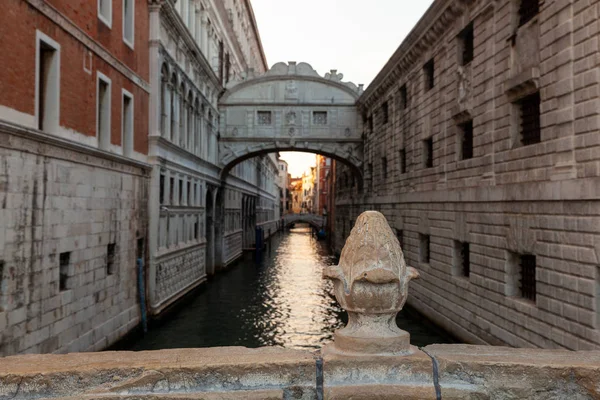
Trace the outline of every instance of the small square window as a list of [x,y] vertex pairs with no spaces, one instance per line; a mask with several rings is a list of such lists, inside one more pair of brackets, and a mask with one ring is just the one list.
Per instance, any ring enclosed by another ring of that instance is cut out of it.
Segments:
[[459,125],[460,133],[460,151],[461,149],[460,159],[464,160],[473,158],[473,122],[472,120],[465,123]]
[[314,111],[313,114],[313,125],[327,125],[327,112],[319,111]]
[[461,65],[467,65],[473,60],[474,56],[474,36],[473,23],[470,23],[458,36],[460,44],[461,54]]
[[541,141],[540,106],[540,96],[539,91],[520,100],[518,104],[519,106],[519,115],[521,143],[524,147],[525,146],[542,142]]
[[258,121],[258,125],[271,125],[272,123],[272,116],[271,111],[258,111],[257,114]]
[[108,244],[107,248],[106,269],[107,275],[113,275],[115,271],[116,265],[116,244],[114,243],[110,243],[112,244]]
[[434,76],[434,60],[432,59],[424,65],[424,67],[425,87],[426,91],[430,90],[434,87],[435,83]]
[[382,108],[382,114],[383,124],[387,124],[389,121],[389,108],[388,103],[387,101],[383,103]]
[[539,0],[521,0],[519,7],[519,27],[524,25],[535,17],[539,12]]
[[419,235],[420,239],[420,261],[423,263],[429,264],[430,262],[430,235],[421,234]]
[[406,152],[404,148],[401,148],[399,152],[399,162],[400,174],[403,174],[407,172],[406,165]]
[[423,164],[425,168],[432,168],[433,166],[433,138],[431,137],[423,141]]
[[455,257],[454,258],[454,271],[453,275],[459,276],[470,277],[470,244],[466,242],[455,241],[454,244]]

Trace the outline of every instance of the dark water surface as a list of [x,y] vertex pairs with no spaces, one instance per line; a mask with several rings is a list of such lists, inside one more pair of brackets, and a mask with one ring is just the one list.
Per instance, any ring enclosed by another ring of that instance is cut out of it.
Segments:
[[[220,273],[205,286],[194,299],[130,346],[128,350],[146,350],[225,346],[242,346],[249,347],[272,346],[301,349],[315,349],[332,340],[334,330],[343,326],[347,316],[333,297],[332,284],[322,278],[322,267],[336,263],[324,242],[317,241],[312,237],[310,227],[298,225],[285,234],[278,234],[271,240],[264,254],[262,263],[256,265],[250,254],[226,272]],[[453,339],[416,313],[403,311],[397,319],[398,325],[411,333],[411,344],[419,346],[435,343],[452,343]]]

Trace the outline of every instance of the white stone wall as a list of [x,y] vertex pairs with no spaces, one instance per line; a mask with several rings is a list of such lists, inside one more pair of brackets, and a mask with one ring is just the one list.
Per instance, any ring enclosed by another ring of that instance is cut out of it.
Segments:
[[[136,259],[139,245],[145,246],[147,227],[147,175],[142,164],[92,149],[54,139],[35,132],[2,125],[0,131],[0,265],[0,356],[22,353],[92,351],[102,350],[125,335],[139,322],[140,316],[137,285]],[[114,245],[114,260],[109,269],[108,246]],[[64,264],[62,280],[60,269],[61,258]]]
[[[343,176],[350,171],[340,166],[337,177],[336,245],[339,251],[358,213],[366,208],[382,211],[403,242],[407,263],[420,271],[421,279],[412,283],[409,303],[462,339],[475,343],[505,344],[513,346],[580,349],[600,348],[600,197],[597,190],[600,172],[598,131],[600,127],[600,77],[597,66],[597,50],[599,2],[562,1],[540,2],[540,13],[523,26],[517,27],[519,1],[475,2],[467,8],[454,1],[438,0],[410,36],[359,100],[364,113],[365,149],[363,197]],[[538,90],[541,96],[541,142],[525,146],[521,143],[518,100]],[[514,279],[515,253],[536,256],[536,301],[522,299]],[[474,25],[474,58],[468,65],[460,66],[461,48],[459,33],[472,21]],[[473,158],[461,160],[460,123],[473,119]],[[463,276],[455,242],[470,243],[470,277]],[[433,138],[433,168],[424,166],[424,139]],[[434,59],[434,88],[426,90],[424,64]],[[430,261],[423,261],[423,236],[430,236]],[[385,124],[382,109],[385,101],[389,106],[389,121]],[[401,173],[401,148],[406,153],[406,172]],[[402,104],[401,87],[407,87],[408,105]]]

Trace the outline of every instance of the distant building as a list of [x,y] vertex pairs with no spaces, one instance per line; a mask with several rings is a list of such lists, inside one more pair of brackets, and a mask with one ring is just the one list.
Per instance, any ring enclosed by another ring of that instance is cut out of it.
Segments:
[[326,215],[329,209],[329,197],[333,195],[333,192],[329,190],[328,178],[329,180],[332,162],[331,158],[326,157],[321,155],[317,155],[316,171],[315,178],[315,212],[319,215]]
[[288,199],[289,195],[290,175],[288,172],[288,163],[284,160],[278,158],[278,180],[280,217],[284,216],[290,211],[289,206]]
[[291,210],[293,214],[298,214],[302,212],[302,206],[304,201],[303,192],[303,178],[291,178],[290,188],[292,200],[291,205],[292,205]]

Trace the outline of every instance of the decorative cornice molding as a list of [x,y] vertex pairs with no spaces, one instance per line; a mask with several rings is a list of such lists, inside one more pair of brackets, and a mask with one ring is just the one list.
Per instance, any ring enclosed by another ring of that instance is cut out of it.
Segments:
[[73,22],[60,13],[57,9],[44,0],[27,0],[28,4],[37,10],[49,19],[53,21],[65,31],[83,44],[98,56],[146,92],[150,94],[150,84],[125,64],[114,56]]

